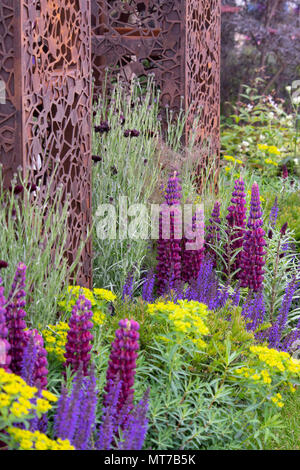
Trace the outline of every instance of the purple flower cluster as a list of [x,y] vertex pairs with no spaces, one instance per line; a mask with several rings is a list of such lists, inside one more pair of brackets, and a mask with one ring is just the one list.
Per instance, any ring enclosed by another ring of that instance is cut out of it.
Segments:
[[151,269],[147,275],[147,276],[143,285],[142,292],[142,297],[145,302],[151,303],[154,301],[154,297],[153,293],[155,281],[155,273]]
[[118,410],[120,411],[125,404],[131,407],[133,399],[134,391],[133,386],[136,366],[137,352],[139,345],[138,341],[139,337],[138,328],[139,330],[139,324],[133,320],[123,319],[119,321],[119,328],[115,334],[115,339],[112,343],[111,348],[112,346],[108,367],[106,376],[107,382],[104,388],[105,393],[104,400],[104,407],[108,406],[109,402],[109,397],[111,393],[111,388],[117,377],[122,383],[118,401]]
[[4,288],[1,284],[2,284],[2,278],[0,277],[0,367],[4,368],[6,371],[10,371],[9,366],[10,366],[11,358],[9,354],[10,349],[10,345],[7,339],[8,337],[8,330],[6,322],[6,310],[5,306],[6,304],[6,300],[4,294]]
[[289,311],[291,306],[294,294],[298,286],[296,285],[298,284],[295,275],[287,286],[280,310],[277,319],[272,326],[268,331],[268,335],[269,347],[279,349],[285,349],[289,345],[285,343],[285,348],[282,342],[282,336],[287,324],[288,316]]
[[264,276],[264,272],[263,267],[265,263],[264,257],[266,252],[264,248],[266,244],[264,237],[265,233],[262,227],[263,223],[258,184],[255,182],[252,187],[250,208],[250,212],[247,225],[248,229],[245,234],[243,244],[243,248],[241,256],[241,264],[242,268],[239,275],[241,282],[241,287],[247,287],[254,292],[258,291],[262,288]]
[[248,331],[250,330],[255,332],[264,321],[265,315],[265,305],[263,295],[261,291],[254,294],[250,293],[244,303],[242,307],[242,315],[246,322],[246,328]]
[[275,200],[270,212],[269,221],[271,227],[273,228],[275,227],[278,215],[279,208],[278,207],[278,200],[277,195],[275,199]]
[[131,271],[127,276],[126,281],[123,287],[122,295],[122,299],[123,301],[127,300],[131,300],[133,295],[133,275]]
[[44,347],[44,342],[42,336],[34,329],[25,331],[26,342],[26,346],[24,350],[21,375],[28,384],[34,385],[40,389],[45,389],[47,386],[48,380],[47,382],[48,369],[47,352]]
[[89,367],[91,355],[89,354],[92,347],[91,341],[93,340],[93,336],[90,331],[93,327],[93,323],[90,321],[92,317],[91,302],[82,295],[80,295],[73,308],[69,324],[70,330],[68,331],[67,338],[65,358],[65,366],[71,365],[72,371],[77,371],[81,366],[84,375],[86,375]]
[[136,129],[131,129],[133,130],[128,129],[124,131],[124,137],[131,137],[129,138],[134,137],[138,137],[140,135],[140,131],[139,131]]
[[[157,246],[157,275],[156,279],[157,283],[157,296],[163,295],[181,280],[181,210],[180,206],[181,198],[181,187],[177,172],[170,176],[165,193],[165,199],[166,203],[160,214],[159,223],[159,238]],[[170,221],[170,233],[164,233],[165,228],[169,226]]]
[[8,298],[6,310],[6,317],[8,332],[9,332],[8,341],[10,345],[10,354],[11,358],[10,367],[11,371],[19,375],[21,374],[23,356],[27,341],[25,330],[26,326],[25,318],[26,313],[23,309],[26,304],[25,300],[26,294],[25,290],[26,274],[26,265],[23,263],[19,263],[15,275]]
[[107,121],[101,121],[100,125],[98,125],[94,126],[95,133],[99,133],[101,134],[108,133],[110,131],[110,127]]
[[[184,237],[183,240],[182,261],[181,278],[183,282],[189,282],[198,278],[200,267],[204,257],[204,228],[203,211],[196,213],[192,218],[192,224],[191,231],[195,236],[194,240]],[[196,243],[200,246],[193,249],[188,249],[193,242],[194,245]]]
[[93,369],[87,372],[87,377],[83,377],[82,369],[80,368],[73,380],[73,384],[70,396],[69,397],[67,389],[63,386],[61,394],[58,403],[56,413],[54,419],[54,430],[56,437],[63,439],[68,439],[74,445],[77,450],[87,450],[91,448],[91,439],[95,426],[97,400],[96,381]]

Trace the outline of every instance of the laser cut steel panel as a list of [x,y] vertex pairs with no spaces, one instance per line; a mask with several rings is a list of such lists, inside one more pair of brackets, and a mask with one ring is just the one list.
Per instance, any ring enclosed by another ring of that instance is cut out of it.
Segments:
[[[12,173],[21,160],[23,167],[30,170],[32,179],[47,186],[54,166],[58,166],[57,176],[51,188],[54,195],[59,184],[64,187],[64,194],[70,198],[70,209],[66,227],[68,231],[67,254],[70,264],[75,258],[80,242],[91,222],[91,124],[90,120],[91,100],[91,15],[90,0],[16,0],[12,1],[2,0],[2,4],[9,3],[13,8],[8,9],[8,14],[2,7],[1,12],[2,23],[11,21],[12,27],[7,26],[10,42],[13,34],[13,46],[6,46],[14,61],[13,65],[10,60],[6,68],[12,65],[15,95],[8,103],[12,102],[15,107],[15,127],[12,127],[11,157],[5,155],[5,164]],[[87,286],[91,286],[91,241],[85,247],[81,260],[81,268],[77,282]],[[7,43],[6,35],[2,28],[0,33],[2,42]],[[18,127],[21,129],[21,146]],[[38,192],[40,198],[43,191]]]
[[21,44],[20,39],[21,29],[20,3],[13,0],[1,0],[0,5],[0,107],[0,161],[4,178],[4,183],[7,188],[14,173],[19,165],[23,165],[22,142],[22,107],[21,84],[21,63],[20,59],[21,49]]
[[101,82],[104,76],[106,67],[109,71],[109,83],[111,83],[111,78],[118,73],[126,80],[130,79],[132,74],[140,77],[150,72],[155,74],[155,79],[161,90],[161,103],[170,105],[172,109],[179,109],[181,99],[184,95],[184,84],[185,74],[183,57],[185,53],[184,43],[185,39],[185,25],[183,20],[185,8],[184,3],[177,0],[158,1],[148,0],[132,0],[128,2],[121,0],[92,0],[92,62],[96,88],[96,93],[101,93]]
[[208,170],[212,169],[210,178],[217,188],[220,150],[220,55],[221,45],[220,41],[221,29],[221,0],[189,0],[186,4],[186,88],[185,93],[186,109],[190,109],[186,127],[186,136],[193,125],[193,118],[200,113],[200,118],[198,124],[195,128],[196,134],[196,142],[204,148],[205,158],[200,160],[199,167]]
[[[219,90],[220,48],[220,34],[221,0],[128,0],[92,0],[92,59],[96,93],[101,93],[101,84],[106,68],[109,72],[108,83],[112,83],[112,77],[120,72],[126,81],[133,74],[141,76],[154,71],[156,82],[161,90],[161,102],[176,111],[180,108],[181,96],[186,110],[190,110],[185,132],[186,141],[194,119],[202,108],[202,115],[197,128],[197,143],[210,142],[210,154],[219,155],[219,110],[220,94]],[[200,164],[207,165],[212,157],[207,155],[206,161]]]

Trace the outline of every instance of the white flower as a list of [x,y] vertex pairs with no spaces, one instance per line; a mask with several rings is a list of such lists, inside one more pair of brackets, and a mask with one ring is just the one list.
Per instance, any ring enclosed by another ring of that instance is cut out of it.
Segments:
[[285,87],[287,92],[290,93],[291,91],[291,86],[287,86]]
[[300,104],[300,96],[296,96],[298,97],[292,97],[292,103],[297,106],[298,105]]

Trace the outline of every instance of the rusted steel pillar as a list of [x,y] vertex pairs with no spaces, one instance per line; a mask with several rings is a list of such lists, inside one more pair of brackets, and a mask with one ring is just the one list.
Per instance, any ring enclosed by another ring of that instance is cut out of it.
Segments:
[[[69,219],[65,222],[68,235],[66,250],[70,264],[74,259],[81,241],[85,238],[87,229],[91,224],[91,123],[90,119],[91,105],[91,9],[90,0],[1,0],[0,7],[0,80],[5,83],[5,102],[0,100],[0,162],[4,165],[5,183],[9,184],[10,179],[20,165],[31,173],[32,178],[47,185],[53,167],[58,166],[56,179],[51,189],[55,192],[58,184],[63,185],[64,192],[70,199]],[[86,244],[81,259],[81,267],[77,282],[86,286],[91,286],[91,241]]]
[[[156,82],[160,89],[162,106],[168,105],[174,112],[179,111],[181,102],[189,113],[184,138],[187,143],[190,129],[194,128],[196,132],[196,142],[201,146],[205,146],[204,156],[199,157],[200,167],[208,167],[214,163],[213,180],[216,176],[219,163],[220,85],[220,40],[221,0],[92,0],[92,61],[96,92],[101,93],[101,80],[108,69],[108,82],[118,74],[126,81],[133,76],[140,77],[154,72]],[[196,127],[195,116],[199,116]]]

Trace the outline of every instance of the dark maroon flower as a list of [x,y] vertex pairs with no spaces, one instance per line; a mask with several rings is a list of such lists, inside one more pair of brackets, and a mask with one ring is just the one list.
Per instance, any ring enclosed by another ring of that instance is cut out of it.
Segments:
[[17,195],[23,192],[23,188],[24,189],[22,185],[21,184],[17,184],[14,188],[11,186],[9,186],[9,190],[12,191],[13,189],[13,193],[16,195]]
[[120,118],[121,125],[124,125],[125,121],[125,119],[124,115],[121,115]]
[[2,260],[0,260],[0,269],[3,269],[8,267],[8,263],[6,261]]
[[37,187],[37,185],[33,183],[28,183],[27,185],[27,189],[31,192],[32,192],[36,191]]
[[93,162],[98,163],[96,162],[100,162],[102,161],[102,157],[98,155],[92,155],[92,158]]
[[288,225],[287,221],[286,223],[284,223],[280,230],[281,235],[285,235]]
[[271,239],[273,238],[273,232],[271,228],[268,232],[268,238]]
[[118,172],[117,168],[114,166],[112,166],[111,169],[111,173],[112,175],[116,175]]
[[108,133],[110,129],[110,127],[107,121],[103,121],[98,125],[94,126],[94,129],[96,133],[101,133],[99,134]]
[[282,169],[282,178],[285,179],[288,177],[288,170],[286,165],[284,165]]
[[138,137],[140,135],[140,131],[139,131],[135,129],[134,129],[132,130],[131,131],[130,136],[133,137]]
[[130,136],[130,132],[132,132],[128,129],[126,130],[125,130],[123,135],[125,136],[123,137],[127,137],[126,138]]

